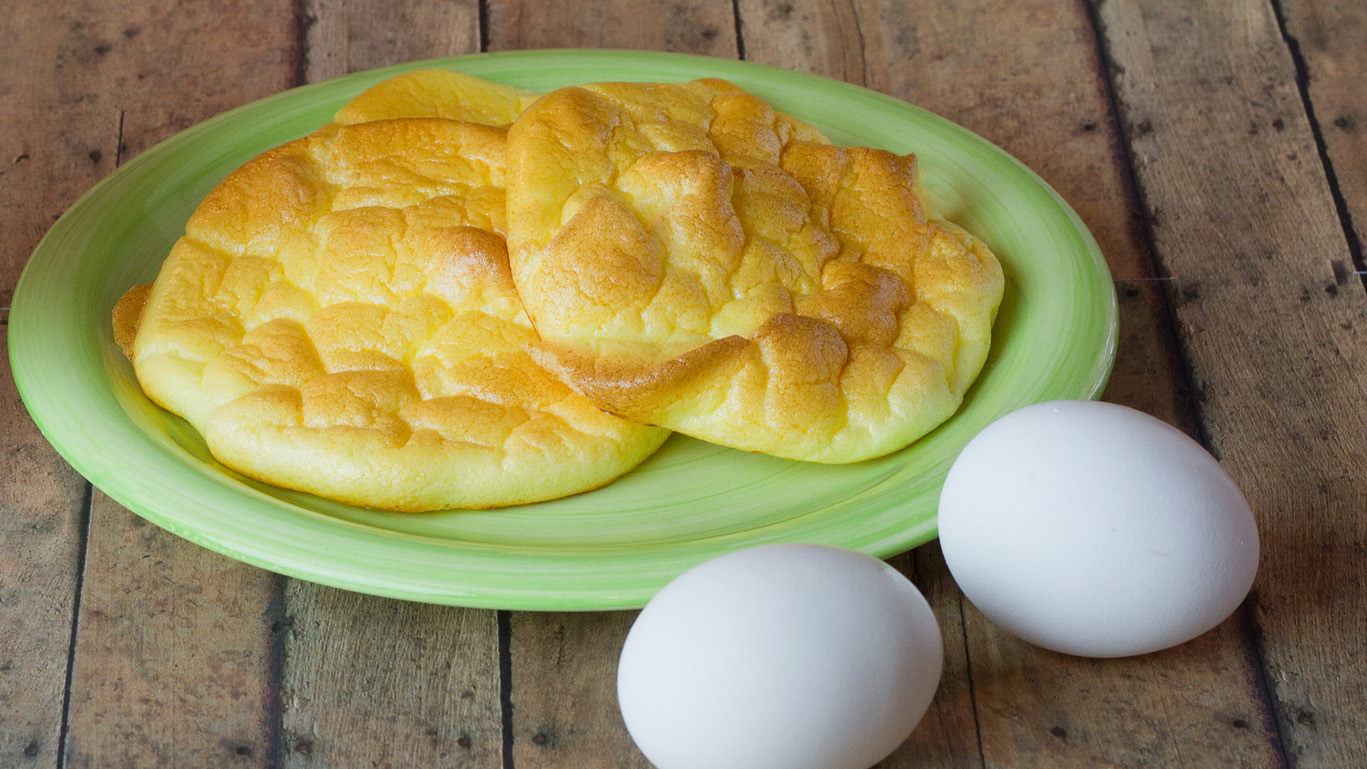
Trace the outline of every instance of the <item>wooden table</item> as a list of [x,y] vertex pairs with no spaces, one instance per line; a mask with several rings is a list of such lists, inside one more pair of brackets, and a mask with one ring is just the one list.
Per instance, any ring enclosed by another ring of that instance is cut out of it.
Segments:
[[[1367,296],[1362,242],[1367,228],[1367,5],[1359,0],[1208,0],[1204,2],[1033,0],[906,4],[887,0],[596,0],[579,4],[505,0],[417,1],[403,7],[334,0],[241,0],[163,5],[139,0],[8,1],[0,5],[0,306],[43,232],[83,191],[151,144],[223,110],[293,86],[399,61],[490,50],[555,47],[616,47],[683,51],[750,60],[844,79],[920,104],[988,137],[1033,167],[1075,207],[1100,242],[1117,283],[1123,335],[1107,398],[1154,414],[1196,435],[1236,478],[1256,511],[1264,541],[1260,575],[1243,608],[1206,636],[1169,651],[1133,659],[1094,661],[1044,652],[1002,634],[961,598],[934,543],[892,560],[928,594],[946,636],[946,673],[931,712],[885,767],[1362,766],[1367,759],[1367,428]],[[633,613],[555,614],[446,608],[374,598],[280,577],[203,550],[142,521],[93,489],[55,454],[25,413],[6,367],[0,398],[0,766],[646,767],[622,726],[614,698],[615,660]]]

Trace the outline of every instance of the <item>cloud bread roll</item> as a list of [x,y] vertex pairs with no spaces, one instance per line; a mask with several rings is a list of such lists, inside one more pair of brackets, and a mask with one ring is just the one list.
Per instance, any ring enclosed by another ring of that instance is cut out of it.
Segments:
[[337,123],[350,124],[388,119],[424,117],[437,117],[493,126],[507,126],[539,95],[454,71],[439,69],[425,69],[393,76],[364,91],[338,111],[335,118]]
[[139,381],[153,401],[190,421],[222,463],[254,478],[359,505],[409,511],[500,506],[544,500],[595,488],[631,468],[657,448],[668,433],[609,416],[536,365],[524,348],[536,340],[511,281],[503,237],[505,130],[444,119],[411,119],[333,126],[264,154],[229,176],[198,206],[145,298],[134,292],[116,315],[124,342],[132,325],[131,355]]
[[832,147],[818,132],[727,82],[703,80],[677,85],[610,83],[558,89],[532,104],[514,124],[509,133],[508,240],[514,281],[542,341],[534,350],[538,361],[607,411],[728,446],[800,460],[839,463],[874,457],[903,447],[953,414],[983,364],[1003,286],[1002,269],[985,244],[955,226],[927,220],[917,182],[915,158],[873,149]]

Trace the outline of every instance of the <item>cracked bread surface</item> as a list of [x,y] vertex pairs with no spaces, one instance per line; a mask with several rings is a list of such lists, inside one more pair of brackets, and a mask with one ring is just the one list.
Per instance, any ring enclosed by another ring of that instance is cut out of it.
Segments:
[[538,366],[525,349],[536,339],[511,280],[504,241],[505,129],[443,119],[397,119],[327,127],[249,161],[211,192],[193,214],[149,292],[133,291],[116,312],[116,337],[128,345],[139,381],[153,401],[191,422],[220,462],[253,478],[354,504],[396,510],[493,507],[551,499],[601,486],[640,462],[661,444],[668,432],[610,417]]
[[542,341],[533,348],[537,361],[609,412],[725,445],[800,460],[839,463],[862,460],[901,448],[952,415],[984,363],[1004,282],[1001,266],[986,244],[956,226],[927,219],[913,158],[875,149],[833,147],[814,128],[772,110],[765,102],[728,82],[709,79],[680,84],[607,83],[558,89],[530,105],[509,128],[508,239],[513,280]]

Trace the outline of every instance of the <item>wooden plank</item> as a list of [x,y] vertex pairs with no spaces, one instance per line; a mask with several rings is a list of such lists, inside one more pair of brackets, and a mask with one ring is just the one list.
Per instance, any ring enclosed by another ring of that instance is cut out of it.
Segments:
[[[275,747],[272,688],[277,630],[272,628],[279,588],[272,576],[190,544],[154,528],[97,494],[91,510],[91,527],[71,681],[70,730],[65,753],[72,766],[139,765],[270,765]],[[221,111],[288,86],[292,75],[293,17],[288,3],[256,2],[225,9],[218,6],[188,7],[169,15],[149,5],[87,3],[63,4],[55,35],[58,84],[48,97],[88,106],[119,136],[98,151],[86,150],[87,162],[100,164],[103,171],[178,130]]]
[[[74,605],[78,589],[85,505],[89,487],[44,440],[24,410],[7,365],[0,379],[0,434],[5,436],[0,458],[0,766],[56,767],[59,756]],[[18,191],[0,179],[0,205],[7,205]],[[5,285],[12,289],[18,270],[11,271],[6,263]],[[8,339],[0,337],[0,354],[8,360]]]
[[[12,37],[0,54],[0,88],[7,108],[0,112],[0,131],[5,147],[0,169],[0,252],[3,256],[0,305],[7,305],[20,269],[43,233],[69,204],[117,163],[123,101],[113,96],[112,84],[132,81],[137,64],[128,55],[141,31],[141,20],[89,4],[53,4],[23,1],[0,4],[0,24]],[[5,441],[0,479],[0,565],[0,693],[0,764],[22,766],[59,765],[74,606],[78,587],[89,486],[56,455],[24,413],[6,368],[0,409],[0,432]]]
[[1367,27],[1367,5],[1355,0],[1281,0],[1274,8],[1281,7],[1283,25],[1292,53],[1303,72],[1316,128],[1333,175],[1332,181],[1337,190],[1335,201],[1343,218],[1349,220],[1349,244],[1354,263],[1333,266],[1339,286],[1349,284],[1351,272],[1358,271],[1361,279],[1366,282],[1363,244],[1367,242],[1367,104],[1362,97],[1362,76],[1367,70],[1367,52],[1362,44],[1362,36]]
[[513,732],[513,765],[522,769],[534,767],[612,767],[647,769],[651,766],[635,747],[623,723],[616,699],[616,671],[618,655],[637,612],[573,613],[547,613],[513,612],[511,621]]
[[[56,767],[59,757],[65,702],[67,667],[83,541],[84,513],[89,486],[56,453],[43,438],[23,408],[7,364],[0,380],[0,435],[5,436],[0,452],[0,766]],[[0,178],[0,206],[8,207],[23,192],[40,194],[32,182],[21,185]],[[20,260],[10,258],[15,250],[6,241],[5,288],[12,291]],[[0,338],[0,354],[8,361],[8,338]]]
[[295,20],[288,0],[234,0],[224,3],[196,3],[180,7],[173,13],[144,0],[125,0],[110,5],[92,1],[84,14],[82,45],[93,46],[94,58],[82,50],[72,54],[87,59],[86,88],[97,86],[97,98],[118,108],[123,132],[118,158],[124,162],[155,143],[223,111],[294,86],[295,60],[298,48]]
[[614,48],[670,51],[734,58],[738,53],[734,11],[731,3],[718,0],[676,0],[665,8],[648,0],[593,0],[571,3],[545,3],[534,0],[487,0],[486,50],[504,50],[554,48]]
[[277,639],[281,630],[278,605],[268,603],[278,592],[278,577],[220,556],[143,521],[97,491],[92,506],[86,577],[82,594],[80,628],[73,677],[67,767],[137,766],[271,766],[276,746],[274,672]]
[[1098,9],[1113,66],[1115,87],[1160,262],[1174,280],[1175,314],[1208,442],[1246,493],[1259,521],[1264,549],[1251,612],[1288,759],[1293,766],[1343,766],[1359,764],[1367,746],[1367,704],[1360,695],[1366,681],[1367,634],[1362,633],[1367,597],[1359,587],[1367,582],[1367,485],[1360,470],[1367,461],[1366,426],[1360,405],[1367,396],[1367,294],[1354,285],[1340,286],[1332,267],[1351,258],[1296,80],[1296,70],[1271,6],[1258,0],[1163,5],[1109,0]]
[[[752,60],[839,77],[897,96],[943,115],[999,144],[1037,171],[1071,203],[1099,241],[1118,283],[1122,336],[1106,399],[1133,406],[1190,430],[1192,425],[1164,297],[1142,229],[1088,14],[1080,6],[1052,2],[928,4],[911,13],[892,2],[831,3],[743,0],[741,18],[747,56]],[[935,605],[950,651],[937,707],[968,707],[975,711],[985,765],[1027,765],[1046,755],[1051,766],[1156,763],[1275,765],[1276,758],[1244,630],[1236,617],[1203,641],[1139,660],[1095,662],[1044,652],[1003,635],[969,605],[942,598]],[[896,766],[949,765],[967,749],[933,733],[940,727],[928,720],[889,763]],[[935,580],[953,585],[933,544],[915,554]],[[1168,680],[1188,681],[1203,697],[1156,684]],[[972,704],[948,684],[970,678]],[[937,741],[940,759],[932,763],[916,754]]]
[[282,767],[383,766],[426,766],[501,767],[503,760],[496,612],[443,607],[373,597],[291,580],[284,595],[288,610],[282,700]]
[[[649,767],[626,733],[616,702],[616,660],[635,612],[580,614],[514,612],[510,619],[512,758],[518,769],[541,767]],[[580,3],[545,4],[529,0],[489,0],[486,41],[488,50],[566,47],[656,49],[734,58],[738,54],[733,5],[725,0],[678,0],[665,9],[647,0],[596,0]]]
[[[0,766],[56,767],[60,759],[69,654],[82,551],[89,485],[59,457],[39,432],[21,403],[10,371],[7,338],[1,341],[4,372],[0,377],[0,517]],[[118,117],[116,110],[79,99],[79,92],[69,91],[68,62],[73,53],[63,40],[79,33],[78,18],[46,3],[24,1],[0,4],[0,26],[12,36],[0,50],[0,99],[6,106],[0,113],[0,308],[0,332],[6,331],[8,308],[20,272],[47,228],[82,192],[112,168],[117,141]]]
[[[495,612],[425,605],[346,592],[292,579],[284,592],[289,629],[283,650],[281,767],[340,766],[434,766],[497,767],[503,764],[503,750],[497,617]],[[356,71],[405,61],[468,53],[479,50],[478,4],[429,2],[394,5],[312,0],[302,6],[306,30],[300,73],[305,81],[314,82]]]
[[339,0],[310,0],[304,4],[306,29],[303,77],[308,82],[317,82],[354,72],[406,61],[472,53],[480,49],[479,7],[477,0],[461,0],[455,2],[379,3],[350,3]]

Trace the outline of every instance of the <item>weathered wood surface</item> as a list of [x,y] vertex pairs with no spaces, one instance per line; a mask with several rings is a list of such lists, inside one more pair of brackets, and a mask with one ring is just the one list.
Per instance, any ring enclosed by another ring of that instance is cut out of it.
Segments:
[[268,766],[275,749],[276,688],[273,683],[277,640],[282,628],[272,597],[278,595],[279,577],[221,557],[204,557],[199,547],[147,523],[96,491],[92,503],[78,636],[73,663],[66,767],[148,766]]
[[650,767],[632,742],[616,705],[616,661],[636,612],[584,613],[547,613],[515,612],[511,624],[511,685],[513,765],[527,769],[538,767]]
[[498,637],[495,612],[426,605],[352,593],[299,581],[291,581],[284,595],[288,613],[281,692],[281,767],[387,766],[406,767],[453,766],[492,769],[503,765]]
[[[832,76],[889,93],[949,117],[1008,149],[1061,191],[1096,235],[1118,281],[1123,336],[1107,397],[1157,415],[1206,440],[1247,492],[1264,530],[1264,566],[1248,608],[1192,644],[1133,660],[1087,661],[1041,651],[1001,634],[961,597],[934,544],[892,560],[927,593],[947,639],[944,681],[925,721],[885,766],[1351,766],[1367,751],[1367,705],[1362,702],[1367,535],[1362,408],[1367,387],[1361,245],[1367,220],[1367,152],[1360,84],[1367,12],[1354,0],[1168,4],[1031,0],[909,6],[880,0],[681,0],[664,7],[636,0],[549,4],[512,0],[373,4],[328,0],[245,0],[166,13],[139,2],[50,6],[28,0],[0,5],[0,24],[18,40],[0,53],[1,307],[41,233],[92,182],[154,142],[222,110],[298,84],[401,61],[495,49],[613,46],[742,58]],[[144,524],[81,481],[48,447],[22,409],[7,373],[0,396],[0,765],[645,767],[615,708],[615,659],[635,613],[571,614],[501,613],[401,603],[288,580],[230,561]]]
[[[3,27],[16,43],[5,46],[3,132],[6,148],[4,198],[4,305],[22,264],[42,233],[77,196],[129,154],[215,112],[281,88],[289,80],[270,77],[262,63],[289,57],[289,41],[274,38],[254,20],[239,16],[226,21],[210,7],[165,14],[149,7],[110,8],[100,3],[5,3]],[[103,639],[98,622],[72,643],[72,612],[77,602],[88,489],[42,442],[16,398],[4,401],[6,456],[3,515],[5,618],[0,630],[0,648],[20,654],[0,681],[4,704],[0,706],[0,764],[61,766],[64,736],[73,750],[100,750],[99,739],[120,740],[110,729],[64,734],[69,670],[71,691],[90,696],[72,704],[72,718],[82,725],[130,724],[118,710],[118,689],[149,683],[136,663],[98,670],[102,689],[95,691],[70,668],[73,649],[111,642],[121,647],[139,633],[142,614],[117,612],[108,616],[138,618],[116,624],[113,639]],[[126,588],[110,562],[86,563],[95,578],[82,612],[101,612],[103,576],[121,591]],[[145,603],[164,607],[186,602],[185,585],[157,585],[141,597]],[[143,749],[185,726],[164,717],[149,727]],[[189,687],[212,673],[205,666],[190,666],[172,685]],[[205,687],[201,693],[236,714],[237,704]],[[261,580],[259,573],[238,563],[229,568],[247,580]],[[253,67],[224,69],[221,55],[231,45],[228,60]],[[179,547],[198,563],[204,555],[180,542]],[[222,585],[233,600],[251,600]],[[148,644],[149,662],[163,655]],[[102,530],[118,539],[121,532]]]
[[1363,29],[1367,29],[1367,4],[1350,0],[1319,1],[1307,0],[1283,0],[1273,7],[1282,11],[1279,20],[1300,77],[1304,77],[1312,125],[1323,144],[1328,176],[1336,185],[1335,201],[1349,237],[1349,246],[1354,262],[1335,267],[1336,281],[1341,284],[1349,282],[1352,271],[1367,282],[1367,265],[1364,261],[1363,247],[1367,240],[1367,99],[1363,98],[1364,75],[1367,71],[1367,46],[1363,45]]
[[[56,767],[61,746],[67,664],[79,577],[88,486],[47,444],[25,412],[8,370],[0,381],[0,432],[6,440],[0,456],[0,765]],[[9,204],[15,190],[0,185],[0,198]],[[7,261],[4,276],[11,287],[17,274]],[[0,342],[4,356],[8,356],[8,344]],[[9,257],[10,245],[1,246]]]
[[[0,534],[0,766],[54,767],[59,764],[69,652],[79,575],[89,485],[57,456],[24,410],[7,363],[0,378]],[[37,2],[0,4],[0,29],[29,44],[0,46],[0,180],[0,307],[7,308],[22,267],[46,230],[74,199],[113,167],[118,135],[118,114],[111,103],[95,104],[79,98],[71,52],[64,36],[80,34],[79,15],[65,14]],[[8,341],[0,341],[8,362]]]
[[358,71],[409,61],[480,52],[480,21],[478,0],[457,0],[452,2],[372,3],[349,0],[306,0],[302,5],[301,25],[305,43],[299,61],[301,81],[318,82]]
[[616,48],[673,51],[736,58],[737,48],[734,9],[730,0],[674,0],[666,4],[642,0],[589,0],[572,3],[548,3],[535,0],[486,0],[487,15],[484,21],[486,48],[490,51],[553,48]]
[[1216,2],[1170,5],[1108,1],[1100,6],[1120,109],[1159,262],[1173,280],[1176,319],[1207,442],[1243,489],[1257,514],[1264,543],[1261,568],[1251,601],[1256,646],[1264,662],[1286,757],[1292,766],[1348,766],[1361,762],[1367,733],[1367,701],[1363,700],[1367,569],[1367,488],[1360,469],[1367,463],[1367,418],[1359,406],[1367,400],[1367,294],[1356,280],[1341,286],[1332,267],[1352,258],[1296,78],[1296,69],[1272,6],[1259,2]]

